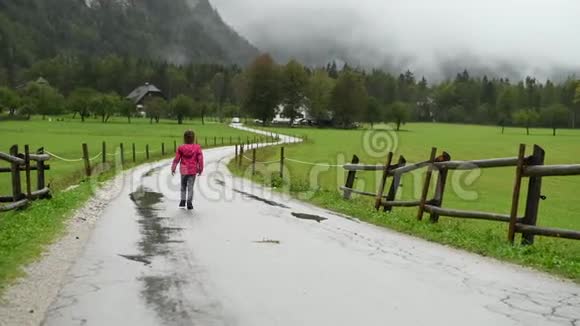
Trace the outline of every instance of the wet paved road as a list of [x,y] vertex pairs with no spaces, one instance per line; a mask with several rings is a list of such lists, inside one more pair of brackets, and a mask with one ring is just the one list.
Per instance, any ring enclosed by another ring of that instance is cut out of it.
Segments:
[[358,222],[271,192],[230,175],[225,167],[226,157],[233,155],[232,147],[207,151],[207,172],[196,185],[195,212],[177,209],[178,177],[170,177],[168,162],[138,169],[126,180],[126,185],[105,211],[82,255],[69,273],[68,280],[47,315],[44,325],[428,325],[580,325],[580,289],[577,285],[553,279],[548,276],[465,253]]

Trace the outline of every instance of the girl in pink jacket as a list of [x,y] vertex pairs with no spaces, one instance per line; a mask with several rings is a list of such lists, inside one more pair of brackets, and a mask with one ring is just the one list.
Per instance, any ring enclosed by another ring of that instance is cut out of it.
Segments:
[[184,144],[177,149],[176,155],[171,168],[172,175],[174,175],[178,164],[180,164],[181,184],[181,200],[178,207],[185,208],[187,199],[187,209],[192,211],[193,207],[192,201],[193,199],[193,187],[197,176],[202,174],[204,166],[204,160],[201,146],[195,143],[195,135],[193,131],[187,130],[184,134]]

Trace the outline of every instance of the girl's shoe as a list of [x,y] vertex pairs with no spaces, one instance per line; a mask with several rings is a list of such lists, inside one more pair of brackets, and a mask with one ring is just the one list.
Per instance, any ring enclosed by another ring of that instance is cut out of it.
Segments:
[[193,210],[193,205],[191,201],[188,201],[187,204],[187,209],[189,210]]
[[185,200],[181,200],[179,204],[180,209],[181,208],[185,208],[186,204],[186,201]]

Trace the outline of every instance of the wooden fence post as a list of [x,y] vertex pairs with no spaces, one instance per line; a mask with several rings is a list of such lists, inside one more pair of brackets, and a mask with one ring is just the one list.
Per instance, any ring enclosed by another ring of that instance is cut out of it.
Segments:
[[[438,176],[437,180],[436,189],[432,205],[439,207],[443,206],[442,205],[446,184],[448,173],[448,168],[441,168],[438,172]],[[433,223],[437,223],[440,217],[438,213],[432,212],[430,215],[430,221]]]
[[162,156],[165,156],[165,146],[164,142],[162,142],[161,147]]
[[102,143],[102,160],[103,166],[106,162],[107,157],[106,148],[106,143],[104,140]]
[[423,187],[419,206],[417,216],[417,220],[422,220],[429,191],[430,184],[433,172],[434,166],[433,168],[433,163],[436,157],[437,150],[434,146],[431,151],[429,162],[430,162],[426,174]]
[[241,167],[244,154],[244,147],[243,143],[240,147],[240,153],[239,157],[238,166]]
[[238,144],[235,144],[235,160],[237,163],[238,157]]
[[217,138],[218,137],[214,136],[214,147],[217,146]]
[[175,139],[173,142],[174,148],[173,154],[174,152],[174,154],[177,153],[177,143]]
[[255,147],[252,151],[252,175],[255,175],[256,173],[256,151]]
[[132,160],[134,164],[136,161],[136,148],[135,143],[132,143]]
[[517,223],[517,219],[520,193],[523,169],[525,162],[525,154],[526,146],[523,144],[519,144],[519,149],[514,186],[512,196],[512,203],[510,215],[510,219],[508,231],[508,241],[512,244],[514,243]]
[[120,143],[120,157],[121,165],[125,164],[124,163],[124,147],[123,143]]
[[387,160],[384,167],[383,172],[383,173],[379,186],[377,190],[377,194],[375,204],[375,209],[379,211],[382,201],[385,187],[388,176],[389,169],[391,165],[393,156],[393,152],[389,152],[387,156]]
[[149,144],[147,144],[146,147],[146,159],[149,160],[150,156],[149,148]]
[[[386,201],[394,201],[399,188],[402,176],[401,174],[394,174],[392,182],[389,191],[387,195]],[[400,156],[397,165],[398,167],[402,167],[406,165],[406,159],[402,156]],[[386,204],[383,208],[385,212],[390,211],[392,211],[392,206]]]
[[224,146],[224,138],[222,135],[221,140],[221,145]]
[[[16,202],[22,199],[22,193],[20,173],[20,164],[12,162],[11,165],[12,185],[13,201]],[[18,156],[18,145],[13,145],[10,149],[10,155],[14,157]]]
[[32,194],[31,187],[30,165],[30,151],[29,146],[27,143],[25,146],[24,160],[25,158],[25,171],[26,185],[26,189],[27,193],[26,194],[28,199],[31,199]]
[[204,137],[205,141],[205,147],[209,146],[208,145],[207,136]]
[[[356,170],[351,170],[353,171],[349,171],[346,179],[345,188],[343,195],[343,198],[347,200],[351,199],[352,193],[352,191],[348,190],[353,188],[356,177]],[[358,156],[354,155],[352,159],[351,164],[358,164],[359,160]]]
[[[529,178],[525,215],[522,221],[522,224],[536,226],[537,222],[538,213],[541,194],[542,177],[538,176],[534,176]],[[527,166],[544,165],[545,156],[545,152],[539,145],[534,145],[533,154],[526,163]],[[523,232],[522,237],[522,245],[532,245],[534,242],[534,234]]]
[[92,176],[91,175],[91,169],[89,156],[88,145],[85,143],[82,144],[83,157],[85,168],[85,175],[88,177]]
[[285,151],[284,147],[281,147],[280,156],[280,178],[283,178],[284,174],[283,175],[284,169],[285,154],[284,149]]
[[[43,160],[38,160],[37,163],[37,190],[41,190],[45,188],[45,165]],[[40,155],[44,154],[44,148],[40,148],[37,150],[37,154]]]

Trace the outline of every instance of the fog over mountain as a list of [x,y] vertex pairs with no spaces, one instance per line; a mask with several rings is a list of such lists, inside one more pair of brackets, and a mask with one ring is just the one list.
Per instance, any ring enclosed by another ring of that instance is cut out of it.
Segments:
[[346,60],[349,64],[370,67],[385,67],[396,72],[409,69],[433,79],[440,79],[455,75],[457,71],[466,68],[474,72],[519,78],[529,74],[559,79],[580,71],[580,18],[580,1],[568,0],[327,0],[210,0],[227,22],[261,50],[270,52],[279,60],[283,62],[293,57],[309,64],[323,64],[333,59]]

